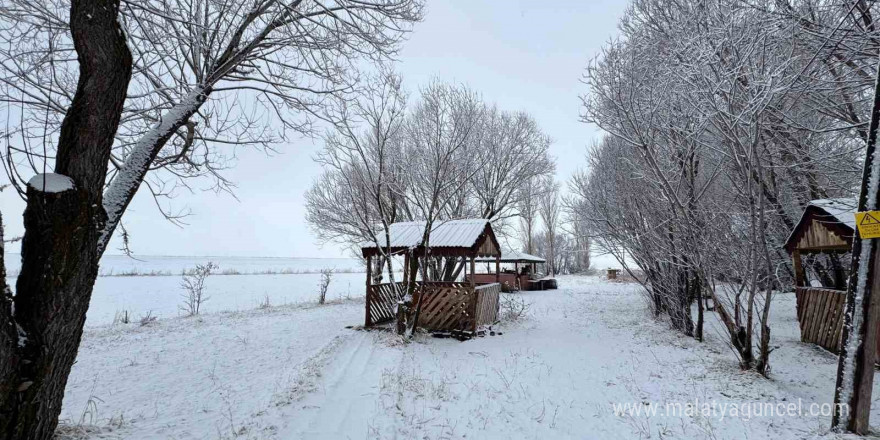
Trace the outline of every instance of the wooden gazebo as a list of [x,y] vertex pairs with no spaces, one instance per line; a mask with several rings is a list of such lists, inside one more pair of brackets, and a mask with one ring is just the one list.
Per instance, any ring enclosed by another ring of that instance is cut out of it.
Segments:
[[[833,352],[839,352],[849,263],[847,254],[851,251],[855,227],[856,199],[824,199],[810,202],[785,244],[785,249],[792,255],[798,319],[800,324],[802,341],[817,344]],[[808,265],[804,264],[805,259],[815,259],[822,254],[826,257],[821,261],[814,261]]]
[[[432,225],[427,248],[422,245],[426,222],[410,222],[394,223],[389,226],[390,245],[378,247],[374,244],[362,246],[362,255],[367,259],[367,268],[372,268],[372,259],[380,255],[403,256],[405,260],[403,280],[409,279],[410,262],[412,258],[426,257],[462,258],[465,262],[464,281],[418,281],[415,287],[414,304],[421,302],[421,310],[418,321],[419,327],[431,330],[475,332],[481,326],[493,324],[497,318],[499,307],[500,284],[495,280],[490,283],[478,285],[473,276],[477,257],[495,258],[496,270],[500,265],[500,246],[489,221],[482,219],[437,221]],[[407,290],[404,282],[398,282],[396,287],[389,283],[373,285],[371,270],[367,270],[366,282],[365,326],[371,326],[393,320],[399,299],[395,293]]]
[[[538,265],[546,264],[546,259],[520,251],[503,251],[499,261],[503,264],[513,265],[513,271],[505,270],[499,271],[497,264],[494,273],[487,267],[487,273],[474,273],[474,277],[477,283],[488,282],[493,279],[501,283],[503,291],[534,290],[544,290],[550,288],[555,288],[555,282],[551,283],[550,279],[538,277]],[[490,264],[496,261],[486,257],[477,258],[476,262]]]

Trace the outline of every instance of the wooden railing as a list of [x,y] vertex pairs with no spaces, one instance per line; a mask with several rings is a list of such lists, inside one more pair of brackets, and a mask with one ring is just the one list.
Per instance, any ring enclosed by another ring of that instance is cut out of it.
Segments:
[[478,330],[480,327],[494,324],[498,319],[500,304],[500,297],[502,286],[499,282],[476,287],[475,291],[476,295],[475,302],[475,314],[474,331]]
[[[497,319],[500,302],[501,285],[497,283],[479,286],[474,289],[469,283],[451,282],[419,282],[416,287],[413,299],[414,305],[422,301],[418,321],[418,326],[429,330],[456,331],[475,331],[481,326],[493,324]],[[366,326],[376,325],[393,320],[397,299],[391,284],[370,285],[366,297]],[[398,283],[399,289],[404,289],[403,283]]]
[[[367,327],[388,322],[395,318],[396,303],[398,297],[391,283],[370,285],[366,293],[366,309],[365,326]],[[396,283],[401,292],[405,283]]]
[[819,345],[835,353],[839,351],[841,335],[843,324],[843,314],[846,292],[832,289],[807,287],[796,287],[798,320],[800,324],[802,341]]

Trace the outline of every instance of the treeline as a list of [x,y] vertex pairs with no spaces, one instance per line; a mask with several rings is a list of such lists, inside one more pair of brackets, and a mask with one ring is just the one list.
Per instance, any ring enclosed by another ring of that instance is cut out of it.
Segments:
[[[588,67],[583,80],[589,90],[583,98],[583,121],[600,126],[608,135],[588,152],[588,171],[576,175],[569,184],[573,196],[567,205],[573,217],[585,224],[598,247],[644,270],[644,285],[654,314],[667,317],[673,328],[702,340],[704,312],[708,304],[718,313],[743,368],[769,372],[770,340],[768,318],[773,292],[791,288],[793,276],[790,261],[782,246],[810,200],[854,196],[860,173],[878,54],[878,35],[874,18],[880,10],[873,2],[826,0],[713,0],[703,1],[633,0],[620,22],[621,38],[608,43]],[[836,282],[827,274],[842,261],[818,258],[809,264],[809,278],[828,284]]]
[[[324,137],[324,147],[316,159],[325,169],[306,194],[307,220],[320,240],[347,244],[359,256],[359,246],[369,242],[383,248],[387,244],[386,229],[391,223],[407,221],[426,221],[429,228],[447,219],[484,218],[491,221],[503,246],[519,241],[520,227],[516,219],[528,215],[529,237],[539,236],[539,218],[550,220],[553,231],[560,222],[558,184],[552,183],[556,164],[549,154],[550,140],[532,116],[524,112],[500,109],[466,86],[435,80],[421,88],[414,99],[403,89],[398,75],[386,71],[374,76],[357,100],[339,102],[338,110],[327,117],[334,122],[334,129]],[[464,264],[456,259],[432,258],[421,263],[425,279],[444,280],[456,279],[461,273]],[[393,265],[387,258],[380,258],[373,270],[378,278],[384,272],[393,280]],[[548,256],[558,248],[547,246]],[[525,246],[534,247],[530,240],[523,240]],[[553,234],[554,240],[559,242],[561,234]]]

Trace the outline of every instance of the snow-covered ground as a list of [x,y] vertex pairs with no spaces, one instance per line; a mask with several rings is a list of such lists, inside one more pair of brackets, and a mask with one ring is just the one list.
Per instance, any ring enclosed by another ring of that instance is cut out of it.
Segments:
[[[92,438],[183,439],[490,438],[637,438],[798,439],[828,436],[829,416],[809,413],[832,400],[836,356],[799,342],[793,295],[777,295],[772,315],[774,343],[772,380],[738,369],[732,351],[725,346],[718,322],[710,315],[705,344],[671,333],[665,323],[652,321],[635,284],[609,283],[597,277],[560,277],[560,290],[514,294],[531,304],[527,319],[497,325],[499,334],[464,342],[421,335],[406,345],[389,333],[345,328],[363,322],[363,300],[343,300],[326,306],[303,305],[160,320],[144,328],[136,324],[88,328],[68,385],[63,409],[64,433],[75,434],[78,427],[90,428]],[[767,416],[766,405],[800,414]],[[880,420],[880,404],[875,404],[874,421]],[[659,409],[655,415],[645,415],[651,405]],[[715,405],[714,413],[703,413],[707,405]],[[688,404],[696,404],[698,411],[686,411]],[[677,404],[682,413],[670,414]]]
[[[87,327],[111,324],[117,316],[127,311],[133,320],[149,314],[162,319],[180,316],[184,292],[181,287],[181,272],[210,261],[218,265],[217,273],[206,280],[208,299],[203,306],[203,311],[210,312],[251,310],[268,300],[270,305],[301,304],[315,302],[318,296],[321,268],[335,270],[328,288],[327,299],[334,300],[363,296],[365,277],[360,261],[356,259],[340,258],[253,258],[209,257],[168,257],[158,256],[131,258],[124,256],[109,255],[102,258],[100,273],[95,285],[87,317]],[[7,281],[14,288],[20,262],[18,254],[10,254],[8,262],[9,277]],[[242,275],[223,275],[224,271]],[[142,274],[134,276],[120,274]]]

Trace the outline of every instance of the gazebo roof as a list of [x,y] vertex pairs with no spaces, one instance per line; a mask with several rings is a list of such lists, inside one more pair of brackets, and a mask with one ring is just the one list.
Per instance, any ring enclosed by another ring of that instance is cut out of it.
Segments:
[[[485,219],[462,219],[456,220],[434,221],[429,239],[429,244],[432,254],[440,256],[490,256],[494,257],[500,254],[500,248],[489,221]],[[389,227],[391,254],[398,254],[410,249],[418,253],[425,251],[420,246],[426,225],[425,221],[393,223]],[[374,243],[362,245],[362,252],[365,257],[378,254],[378,249]],[[381,231],[378,235],[381,242],[384,235]],[[386,248],[383,243],[382,249]]]
[[[500,263],[546,263],[546,259],[523,252],[508,250],[501,253]],[[495,258],[483,257],[476,260],[480,262],[494,262]]]
[[837,198],[835,199],[823,199],[811,201],[806,208],[801,218],[784,244],[784,248],[790,253],[796,250],[816,251],[831,250],[845,250],[851,248],[853,238],[855,231],[855,214],[857,210],[858,202],[855,198]]

